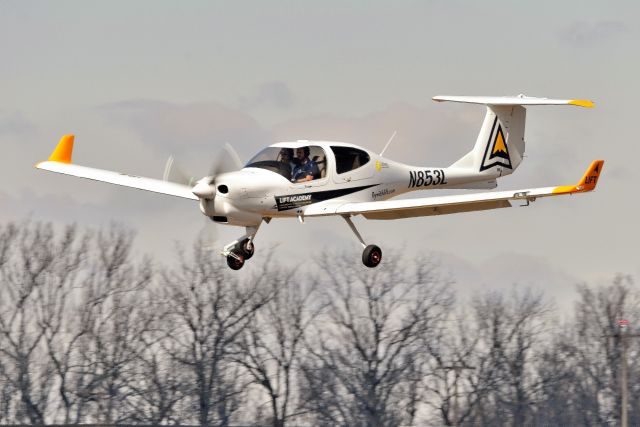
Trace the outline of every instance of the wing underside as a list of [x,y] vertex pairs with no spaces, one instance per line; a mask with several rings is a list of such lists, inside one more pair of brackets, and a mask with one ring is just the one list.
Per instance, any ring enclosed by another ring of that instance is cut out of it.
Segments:
[[448,214],[495,209],[511,207],[513,202],[526,203],[536,200],[537,198],[567,195],[592,191],[595,187],[604,162],[600,159],[592,162],[580,181],[574,185],[493,192],[412,199],[404,199],[373,202],[343,203],[335,203],[330,206],[311,207],[305,211],[305,216],[342,215],[352,216],[361,215],[368,219],[384,220]]

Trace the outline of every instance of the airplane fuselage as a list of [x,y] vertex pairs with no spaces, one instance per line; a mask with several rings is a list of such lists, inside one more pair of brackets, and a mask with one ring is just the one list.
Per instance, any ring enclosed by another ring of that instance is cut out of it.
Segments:
[[[223,174],[216,179],[215,201],[201,200],[201,209],[204,214],[212,218],[215,222],[239,226],[254,226],[266,218],[304,217],[306,209],[320,210],[325,206],[334,206],[341,203],[382,201],[411,191],[454,188],[493,188],[492,180],[499,176],[495,169],[471,174],[468,170],[454,167],[428,167],[412,166],[387,159],[361,147],[344,143],[320,141],[297,141],[272,144],[273,149],[295,149],[301,146],[311,146],[314,152],[323,154],[314,156],[323,167],[322,176],[303,182],[294,182],[284,173],[274,172],[273,162],[263,161],[249,164],[239,171]],[[361,159],[367,159],[354,167],[337,164],[345,160],[335,153],[349,149],[361,154]],[[482,183],[480,187],[474,187],[473,183]]]

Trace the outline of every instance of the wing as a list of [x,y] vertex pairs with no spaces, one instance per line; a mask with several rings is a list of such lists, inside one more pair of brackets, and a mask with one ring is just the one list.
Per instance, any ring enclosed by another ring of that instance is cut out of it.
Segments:
[[334,204],[330,206],[319,206],[305,211],[305,216],[337,215],[363,215],[365,218],[383,220],[458,213],[512,207],[511,202],[520,201],[530,202],[542,197],[547,197],[587,192],[595,189],[604,161],[597,160],[592,162],[580,181],[574,185],[493,192],[412,199],[391,200],[376,202],[365,202]]
[[63,136],[48,160],[40,163],[36,164],[36,168],[69,175],[148,191],[195,200],[199,200],[192,192],[192,188],[188,186],[156,179],[135,176],[117,172],[81,166],[73,164],[71,162],[74,140],[74,135]]

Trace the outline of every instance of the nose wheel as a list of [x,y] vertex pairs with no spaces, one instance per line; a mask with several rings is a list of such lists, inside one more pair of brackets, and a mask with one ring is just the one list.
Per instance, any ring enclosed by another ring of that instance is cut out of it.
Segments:
[[362,256],[362,261],[364,265],[370,268],[374,268],[381,262],[382,258],[382,251],[378,246],[374,245],[368,245],[364,250]]
[[234,270],[238,270],[242,268],[245,261],[250,259],[253,255],[255,250],[255,246],[250,238],[246,238],[241,240],[234,244],[232,249],[228,251],[228,253],[226,256],[227,264],[230,268]]
[[259,225],[254,227],[246,227],[246,234],[238,239],[225,246],[222,251],[221,254],[226,257],[227,265],[233,270],[240,270],[244,265],[245,261],[250,259],[254,255],[255,247],[253,240],[258,230]]
[[245,260],[245,256],[244,258],[243,255],[239,253],[235,250],[234,250],[226,257],[227,265],[233,270],[238,270],[242,268],[244,264]]

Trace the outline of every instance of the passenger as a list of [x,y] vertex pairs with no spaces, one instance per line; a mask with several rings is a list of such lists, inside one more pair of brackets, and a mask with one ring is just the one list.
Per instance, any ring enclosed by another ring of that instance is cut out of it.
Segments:
[[297,165],[293,169],[291,181],[294,182],[302,182],[314,180],[320,177],[320,172],[318,166],[314,161],[309,159],[310,150],[308,146],[296,148]]

